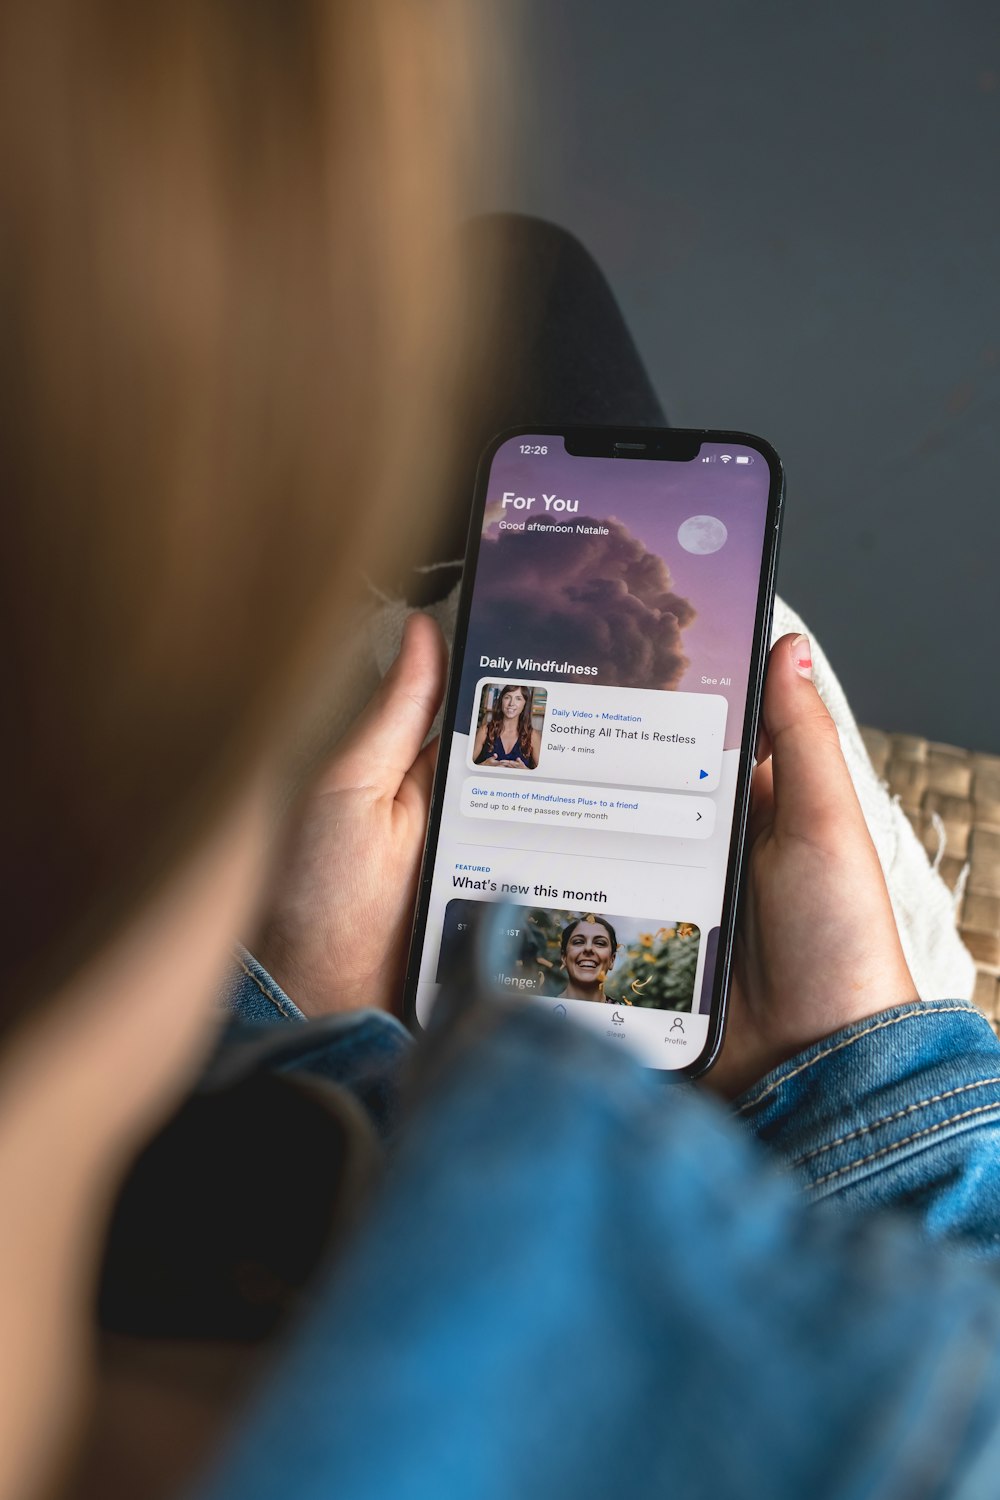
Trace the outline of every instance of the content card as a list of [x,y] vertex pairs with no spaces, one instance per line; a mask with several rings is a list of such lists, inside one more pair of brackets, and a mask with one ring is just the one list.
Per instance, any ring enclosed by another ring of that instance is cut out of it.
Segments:
[[[558,682],[545,684],[540,726],[537,768],[527,769],[523,762],[507,765],[475,761],[475,723],[470,734],[469,764],[502,775],[536,773],[566,779],[605,782],[618,786],[710,791],[718,788],[728,709],[727,698],[715,693],[670,692]],[[499,685],[494,678],[483,677],[477,685],[475,700],[478,721],[482,699]],[[534,696],[536,706],[542,694],[536,690]]]
[[516,785],[504,785],[502,776],[494,780],[488,777],[469,777],[464,782],[460,810],[469,817],[493,818],[500,822],[550,824],[665,837],[707,839],[715,829],[716,802],[710,798],[639,790],[614,789],[607,786],[583,786],[531,781],[519,778]]

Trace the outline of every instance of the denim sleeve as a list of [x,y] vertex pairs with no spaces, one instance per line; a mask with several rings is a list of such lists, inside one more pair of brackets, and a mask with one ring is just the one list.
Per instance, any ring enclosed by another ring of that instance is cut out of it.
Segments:
[[220,1044],[207,1076],[220,1081],[255,1070],[311,1075],[347,1089],[362,1106],[379,1135],[388,1141],[398,1121],[400,1084],[413,1041],[403,1025],[394,1017],[375,1009],[336,1013],[312,1019],[306,1017],[266,970],[245,948],[237,948],[220,998],[223,1009],[232,1017],[220,1036]]
[[235,951],[220,999],[223,1007],[239,1020],[251,1023],[273,1023],[283,1021],[306,1021],[305,1015],[284,992],[264,967],[241,945]]
[[800,1176],[813,1200],[833,1200],[843,1207],[865,1210],[896,1207],[917,1215],[928,1238],[953,1240],[975,1255],[1000,1258],[1000,1043],[985,1018],[966,1002],[945,1000],[900,1006],[857,1023],[820,1042],[773,1071],[735,1103],[746,1130],[780,1156]]
[[201,1494],[201,1500],[527,1500],[647,1500],[651,1496],[737,1500],[982,1500],[995,1494],[1000,1462],[1000,1287],[994,1269],[923,1243],[896,1215],[818,1212],[712,1100],[651,1075],[582,1030],[533,1010],[507,1015],[498,1010],[421,1044],[408,1123],[363,1223]]

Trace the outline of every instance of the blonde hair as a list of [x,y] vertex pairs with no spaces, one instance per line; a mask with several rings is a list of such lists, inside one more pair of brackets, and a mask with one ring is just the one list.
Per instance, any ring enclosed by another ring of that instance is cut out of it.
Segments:
[[460,194],[472,78],[460,4],[434,0],[31,0],[0,15],[0,632],[5,687],[0,776],[4,809],[0,842],[0,1026],[67,975],[119,926],[226,807],[254,761],[286,734],[351,583],[375,545],[408,547],[431,499],[449,389],[447,351],[455,291],[448,245]]

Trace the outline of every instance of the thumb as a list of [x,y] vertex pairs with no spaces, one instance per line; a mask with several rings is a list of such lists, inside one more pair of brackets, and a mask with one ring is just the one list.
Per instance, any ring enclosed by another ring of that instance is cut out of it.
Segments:
[[339,745],[318,789],[329,792],[369,785],[393,797],[418,757],[443,696],[447,654],[441,631],[430,617],[416,612],[406,620],[399,654],[361,716]]
[[771,649],[762,705],[764,727],[771,749],[774,804],[774,833],[779,837],[799,837],[812,842],[823,841],[826,834],[843,832],[845,818],[864,820],[843,754],[837,729],[812,680],[811,645],[806,635],[783,636]]

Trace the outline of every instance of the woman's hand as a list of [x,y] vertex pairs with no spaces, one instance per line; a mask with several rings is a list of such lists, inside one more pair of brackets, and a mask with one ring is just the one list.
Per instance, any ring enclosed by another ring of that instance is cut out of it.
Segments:
[[438,743],[421,748],[442,699],[447,654],[440,631],[428,616],[417,614],[407,620],[398,657],[355,726],[347,734],[314,787],[274,880],[272,904],[254,953],[296,1004],[310,1017],[371,1006],[398,1010]]
[[797,1051],[853,1022],[887,1008],[919,998],[902,952],[884,877],[842,753],[837,729],[811,680],[810,642],[803,636],[785,636],[772,647],[764,692],[762,749],[753,776],[746,891],[736,937],[734,974],[726,1036],[719,1062],[704,1079],[707,1086],[731,1099]]

